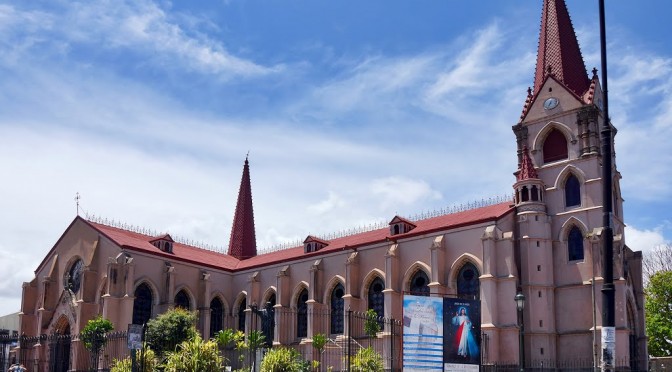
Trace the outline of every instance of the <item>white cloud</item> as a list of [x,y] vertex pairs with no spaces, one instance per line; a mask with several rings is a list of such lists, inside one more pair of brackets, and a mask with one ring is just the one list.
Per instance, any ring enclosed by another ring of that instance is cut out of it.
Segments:
[[395,176],[374,180],[371,184],[371,190],[374,196],[379,197],[381,205],[386,209],[396,206],[399,207],[416,204],[423,199],[437,200],[441,199],[441,193],[432,189],[425,181],[408,179],[409,178]]
[[333,191],[329,191],[327,199],[314,204],[307,207],[308,210],[313,212],[317,214],[324,214],[338,208],[343,207],[345,203],[342,198]]
[[650,251],[658,246],[672,244],[671,240],[665,238],[663,234],[664,229],[662,225],[656,227],[652,229],[643,229],[641,230],[631,225],[626,227],[625,231],[626,237],[626,243],[632,250],[646,252]]

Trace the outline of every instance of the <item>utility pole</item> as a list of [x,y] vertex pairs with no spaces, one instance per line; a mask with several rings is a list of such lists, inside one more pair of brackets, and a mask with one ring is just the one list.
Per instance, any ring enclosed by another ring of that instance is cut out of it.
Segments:
[[602,360],[601,367],[603,371],[613,371],[615,366],[615,289],[613,281],[613,230],[612,181],[612,133],[608,107],[607,57],[606,48],[606,37],[604,0],[599,0],[600,36],[603,97],[603,121],[600,133],[601,137],[602,158],[603,210],[603,230],[602,234],[603,252],[603,262],[602,315],[601,342],[602,352]]

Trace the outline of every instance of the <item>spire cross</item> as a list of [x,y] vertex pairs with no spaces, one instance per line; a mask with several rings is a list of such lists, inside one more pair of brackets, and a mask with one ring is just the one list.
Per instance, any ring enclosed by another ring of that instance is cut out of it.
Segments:
[[76,195],[74,199],[76,202],[76,215],[79,216],[79,207],[80,203],[79,202],[81,198],[80,193],[78,192],[76,192]]

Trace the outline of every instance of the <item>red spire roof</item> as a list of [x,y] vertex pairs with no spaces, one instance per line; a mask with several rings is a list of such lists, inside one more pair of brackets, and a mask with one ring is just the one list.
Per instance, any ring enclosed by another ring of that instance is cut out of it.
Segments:
[[544,0],[534,83],[534,96],[538,94],[546,78],[550,75],[563,84],[580,98],[589,89],[590,83],[573,26],[564,0]]
[[239,259],[245,259],[253,257],[257,255],[256,246],[256,240],[252,198],[248,159],[246,156],[238,197],[237,204],[233,221],[229,245],[228,254]]
[[517,181],[521,181],[529,179],[537,179],[538,175],[530,157],[529,152],[527,146],[523,148],[521,168],[517,174]]

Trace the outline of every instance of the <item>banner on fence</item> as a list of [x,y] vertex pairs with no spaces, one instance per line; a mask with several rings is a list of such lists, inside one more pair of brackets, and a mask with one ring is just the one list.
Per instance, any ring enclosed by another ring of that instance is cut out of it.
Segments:
[[481,347],[480,343],[481,323],[480,301],[451,298],[443,298],[444,310],[444,319],[446,320],[443,325],[445,338],[444,341],[444,371],[473,371],[478,372],[481,358]]
[[456,371],[478,371],[481,357],[480,350],[480,301],[451,298],[408,295],[404,295],[403,302],[403,372],[435,370],[447,372]]
[[443,335],[444,329],[443,322],[443,298],[422,296],[404,295],[403,304],[403,371],[439,370],[443,369],[443,354],[444,344]]
[[132,350],[137,350],[142,349],[142,337],[143,325],[137,324],[128,324],[127,339],[128,348]]

